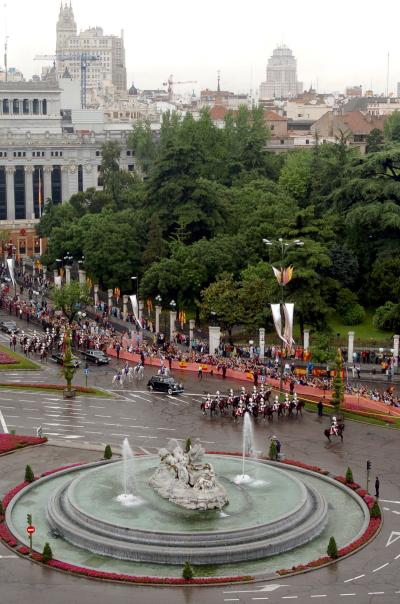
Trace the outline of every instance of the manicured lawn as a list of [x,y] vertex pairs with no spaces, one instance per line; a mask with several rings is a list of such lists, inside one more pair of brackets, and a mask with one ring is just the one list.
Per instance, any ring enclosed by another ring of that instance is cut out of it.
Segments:
[[349,331],[355,331],[355,342],[362,341],[362,343],[366,345],[368,344],[372,345],[376,343],[383,346],[390,344],[393,346],[392,333],[375,328],[372,321],[374,312],[371,308],[366,313],[364,321],[361,324],[352,326],[344,325],[339,314],[335,313],[329,318],[328,322],[334,334],[340,333],[340,339],[347,343],[347,335]]
[[23,355],[21,355],[12,351],[6,346],[0,345],[0,351],[5,353],[8,356],[13,358],[17,362],[8,364],[0,364],[0,372],[12,370],[39,370],[42,368],[38,364],[28,359]]

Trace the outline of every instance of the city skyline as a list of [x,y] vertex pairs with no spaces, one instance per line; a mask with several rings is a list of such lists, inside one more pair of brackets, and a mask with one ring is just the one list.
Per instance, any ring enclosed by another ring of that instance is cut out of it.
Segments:
[[[172,0],[168,5],[156,0],[151,16],[143,5],[128,5],[122,0],[114,0],[112,12],[109,3],[99,0],[87,0],[83,3],[72,2],[79,30],[92,26],[104,27],[104,33],[119,35],[124,28],[128,77],[128,86],[133,80],[138,88],[162,88],[170,73],[174,74],[176,80],[197,80],[198,84],[180,87],[181,91],[216,87],[217,70],[221,70],[222,88],[237,91],[257,91],[260,83],[265,79],[265,70],[268,59],[277,45],[283,43],[292,49],[298,63],[298,76],[307,90],[312,84],[319,92],[344,91],[346,86],[362,84],[364,90],[371,87],[377,94],[386,91],[387,56],[390,51],[389,91],[395,91],[400,77],[400,51],[391,40],[396,40],[396,16],[400,16],[400,7],[391,0],[383,13],[367,11],[372,2],[364,4],[362,15],[356,6],[340,1],[328,17],[320,9],[316,0],[307,0],[299,6],[292,0],[288,0],[285,12],[286,22],[282,22],[282,10],[269,8],[260,0],[253,0],[247,8],[222,0],[218,3],[204,0],[201,11],[191,14],[183,0]],[[41,0],[40,20],[37,15],[37,6],[25,0],[20,0],[2,8],[0,43],[3,47],[6,30],[8,37],[8,66],[19,68],[27,79],[39,72],[44,64],[33,60],[35,54],[53,54],[55,50],[55,27],[59,10],[59,0]],[[392,19],[386,18],[391,11]]]

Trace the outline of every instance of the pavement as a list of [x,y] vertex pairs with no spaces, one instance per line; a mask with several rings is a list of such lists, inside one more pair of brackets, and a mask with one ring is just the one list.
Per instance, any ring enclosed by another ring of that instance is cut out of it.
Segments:
[[[398,463],[399,431],[346,420],[345,441],[328,443],[322,433],[330,420],[305,412],[303,418],[283,419],[269,424],[261,421],[254,426],[256,451],[265,452],[272,432],[277,435],[282,444],[285,456],[321,466],[334,474],[343,473],[350,465],[356,480],[365,486],[367,458],[372,461],[372,478],[380,477],[384,523],[381,533],[371,544],[356,554],[327,568],[290,578],[280,578],[271,582],[258,582],[243,586],[189,587],[147,587],[101,583],[82,578],[71,577],[15,557],[14,553],[0,544],[0,604],[20,604],[25,601],[35,604],[46,602],[65,604],[121,604],[126,602],[180,604],[237,602],[242,603],[265,602],[273,604],[292,600],[299,604],[315,602],[390,603],[400,601],[400,492]],[[185,381],[185,394],[177,397],[148,392],[144,386],[151,369],[146,369],[146,377],[142,382],[129,384],[123,391],[111,391],[109,399],[79,396],[75,401],[64,401],[59,394],[0,390],[0,409],[7,427],[19,433],[34,434],[40,424],[54,446],[46,445],[0,457],[0,496],[22,480],[25,465],[30,462],[36,473],[76,461],[92,461],[100,458],[104,445],[109,443],[116,451],[126,435],[135,452],[152,453],[171,439],[199,438],[207,450],[236,451],[241,447],[241,424],[235,425],[231,418],[202,416],[200,402],[206,391],[225,390],[239,385],[205,375],[200,383],[195,376],[182,372],[174,376]],[[0,375],[1,382],[60,382],[59,367],[49,361],[41,372],[14,372]],[[117,365],[114,359],[108,367],[89,367],[89,385],[109,388]],[[84,386],[85,380],[82,368],[75,379]],[[0,333],[0,342],[8,342],[8,337]]]

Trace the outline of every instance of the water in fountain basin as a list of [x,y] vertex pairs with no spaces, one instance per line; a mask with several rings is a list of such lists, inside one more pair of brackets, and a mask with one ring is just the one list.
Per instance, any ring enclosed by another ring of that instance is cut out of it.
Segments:
[[128,507],[137,505],[141,503],[141,499],[134,494],[135,489],[134,478],[134,455],[127,438],[125,438],[122,445],[122,456],[123,460],[122,469],[122,479],[123,493],[116,498],[121,504]]
[[252,420],[249,413],[245,413],[243,419],[242,442],[242,474],[235,477],[234,481],[236,484],[249,483],[252,479],[250,476],[245,474],[245,465],[246,455],[252,454],[254,450],[254,441]]

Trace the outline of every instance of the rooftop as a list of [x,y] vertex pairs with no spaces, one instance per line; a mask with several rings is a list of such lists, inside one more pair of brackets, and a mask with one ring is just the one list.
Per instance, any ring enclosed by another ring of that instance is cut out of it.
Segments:
[[29,81],[29,82],[23,81],[25,82],[0,82],[0,91],[22,91],[50,91],[55,92],[60,90],[56,83],[40,81],[38,82]]

